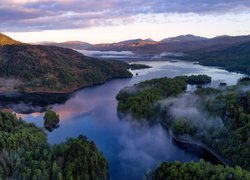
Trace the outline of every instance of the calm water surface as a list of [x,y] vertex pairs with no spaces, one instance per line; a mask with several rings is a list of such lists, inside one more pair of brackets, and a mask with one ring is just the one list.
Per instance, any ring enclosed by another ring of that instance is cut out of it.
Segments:
[[[211,86],[217,87],[220,82],[225,82],[229,85],[235,84],[242,75],[228,72],[224,70],[212,67],[206,67],[187,62],[178,62],[174,63],[163,61],[150,62],[146,61],[137,63],[147,64],[154,68],[149,69],[133,71],[133,74],[139,74],[130,79],[123,79],[113,80],[99,86],[84,89],[74,93],[70,99],[63,105],[54,105],[53,108],[60,116],[60,127],[52,132],[48,134],[48,139],[51,144],[55,143],[59,143],[63,141],[68,137],[77,137],[81,134],[86,135],[88,139],[93,140],[109,161],[111,179],[119,180],[122,179],[141,179],[146,172],[154,167],[164,161],[173,161],[177,160],[182,161],[197,161],[201,158],[205,158],[202,155],[188,151],[176,145],[172,140],[168,133],[159,125],[149,126],[142,126],[123,119],[119,119],[117,115],[117,102],[115,98],[120,89],[148,79],[164,77],[172,77],[180,75],[205,74],[211,76],[213,81]],[[43,113],[34,113],[27,115],[19,115],[29,122],[33,122],[39,126],[43,127]]]

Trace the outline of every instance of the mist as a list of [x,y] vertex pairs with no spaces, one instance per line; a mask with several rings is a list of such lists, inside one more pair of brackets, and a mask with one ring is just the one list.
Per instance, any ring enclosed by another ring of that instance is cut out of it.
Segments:
[[[224,127],[224,123],[220,117],[215,117],[213,116],[204,109],[202,103],[202,99],[198,96],[194,94],[190,93],[186,93],[174,98],[172,98],[166,99],[160,102],[163,107],[163,108],[167,108],[167,112],[171,119],[172,117],[173,121],[179,121],[184,119],[188,121],[190,123],[198,130],[197,133],[200,136],[205,136],[210,133],[220,129]],[[210,96],[209,99],[215,98],[216,97]]]
[[168,56],[173,57],[179,57],[184,56],[184,53],[179,52],[179,53],[166,52],[162,52],[164,53],[158,54],[152,57],[152,59],[160,59],[164,57],[170,57]]

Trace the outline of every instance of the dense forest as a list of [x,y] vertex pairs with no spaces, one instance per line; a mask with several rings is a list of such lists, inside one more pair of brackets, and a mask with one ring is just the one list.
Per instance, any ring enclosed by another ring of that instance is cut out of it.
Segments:
[[249,63],[250,55],[250,42],[246,42],[238,45],[232,45],[222,49],[217,49],[209,51],[205,50],[202,50],[190,52],[186,55],[180,58],[184,60],[197,61],[201,64],[203,65],[210,66],[217,66],[222,67],[229,71],[239,72],[247,74],[249,74],[250,70],[250,61]]
[[225,167],[221,165],[213,165],[202,160],[201,161],[197,163],[193,162],[185,162],[187,163],[177,162],[169,163],[167,162],[163,163],[153,172],[152,179],[155,180],[166,180],[181,179],[185,180],[202,179],[234,179],[241,180],[250,179],[250,174],[249,172],[242,169],[241,167],[237,166],[235,168],[229,167]]
[[[215,89],[213,88],[201,88],[192,93],[186,93],[185,90],[189,78],[185,76],[171,79],[167,78],[156,79],[140,83],[131,87],[121,90],[117,96],[118,102],[118,111],[132,115],[137,120],[141,122],[146,122],[154,123],[156,119],[160,119],[162,124],[166,125],[173,133],[173,135],[179,139],[186,141],[196,142],[210,148],[225,160],[228,164],[233,166],[238,165],[245,169],[250,170],[250,114],[250,83],[247,79],[239,81],[238,85]],[[203,77],[204,80],[209,80],[209,77],[198,76],[194,78],[194,76],[190,76],[192,80],[197,83],[197,77]]]
[[[200,109],[205,114],[209,114],[209,118],[207,118],[206,124],[202,123],[198,123],[189,118],[175,119],[168,110],[172,108],[168,106],[166,109],[167,114],[164,121],[171,127],[175,135],[180,138],[185,139],[186,135],[188,135],[194,140],[205,144],[223,156],[231,165],[239,165],[244,168],[250,170],[249,161],[250,163],[250,99],[249,82],[240,82],[237,86],[229,87],[226,89],[221,90],[209,88],[207,89],[199,89],[194,96],[197,97],[198,103],[201,106]],[[210,133],[201,133],[206,131]]]
[[211,82],[211,77],[204,75],[193,75],[191,76],[180,76],[172,79],[170,78],[163,78],[145,81],[141,83],[137,84],[132,87],[127,87],[121,90],[116,97],[119,102],[118,105],[118,112],[123,113],[130,113],[136,118],[141,120],[144,119],[150,119],[152,120],[156,118],[157,112],[157,107],[155,103],[161,99],[177,95],[181,93],[185,92],[186,88],[187,88],[187,84],[200,84],[198,85],[206,84]]
[[17,119],[17,117],[11,113],[1,112],[0,113],[0,179],[40,179],[44,180],[51,179],[101,179],[108,179],[108,163],[99,151],[94,143],[87,140],[87,138],[81,135],[75,139],[67,139],[66,142],[52,146],[48,144],[46,135],[43,129],[38,128],[33,124],[26,123],[21,119]]

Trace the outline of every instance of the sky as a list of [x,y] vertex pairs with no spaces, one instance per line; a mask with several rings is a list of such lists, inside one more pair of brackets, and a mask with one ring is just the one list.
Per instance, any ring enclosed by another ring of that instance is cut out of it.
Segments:
[[245,35],[250,34],[250,0],[1,0],[0,7],[0,32],[7,34],[13,38],[23,42],[30,42],[53,41],[57,42],[70,41],[83,41],[91,43],[105,43],[116,42],[124,40],[140,38],[144,39],[149,38],[156,40],[160,40],[169,37],[187,34],[191,34],[208,37],[214,37],[220,35]]

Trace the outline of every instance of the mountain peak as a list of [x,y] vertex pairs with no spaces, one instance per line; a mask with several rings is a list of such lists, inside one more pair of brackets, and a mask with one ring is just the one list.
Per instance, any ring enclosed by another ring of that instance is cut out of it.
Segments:
[[193,35],[192,34],[188,34],[186,35],[182,35],[174,37],[167,38],[162,40],[161,42],[165,43],[172,42],[183,42],[194,41],[198,41],[207,40],[207,38]]
[[9,37],[4,34],[0,33],[0,46],[9,45],[18,45],[23,44],[21,42],[14,40],[13,39]]

